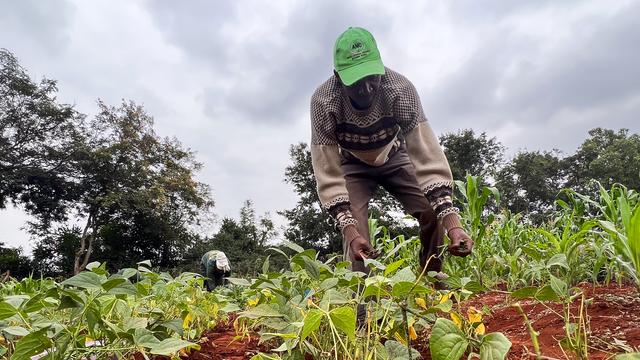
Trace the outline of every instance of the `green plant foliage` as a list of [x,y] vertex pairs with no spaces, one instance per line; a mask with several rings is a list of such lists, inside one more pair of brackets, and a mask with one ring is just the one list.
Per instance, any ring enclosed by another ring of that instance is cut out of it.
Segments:
[[[149,269],[150,263],[142,262],[137,269],[125,269],[119,274],[108,274],[103,264],[93,263],[86,266],[91,270],[82,272],[60,283],[47,279],[35,280],[27,277],[21,281],[13,281],[0,285],[0,350],[3,355],[15,359],[26,359],[46,351],[51,359],[79,358],[96,353],[127,357],[137,352],[144,354],[173,355],[182,350],[200,348],[195,342],[203,331],[212,326],[223,317],[228,301],[223,295],[205,292],[202,287],[202,278],[197,274],[185,273],[175,278],[166,273],[156,273]],[[129,279],[135,276],[138,281],[134,284]]]

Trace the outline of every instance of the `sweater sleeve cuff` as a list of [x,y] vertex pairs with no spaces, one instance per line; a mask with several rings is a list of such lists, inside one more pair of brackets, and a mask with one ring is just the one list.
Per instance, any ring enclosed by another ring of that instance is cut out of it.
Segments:
[[[452,212],[442,217],[442,223],[443,227],[447,232],[452,229],[457,228],[462,228],[462,225],[460,221],[459,216],[457,212]],[[452,208],[456,210],[458,209],[456,208]]]
[[357,225],[357,220],[353,216],[351,212],[350,203],[348,202],[345,202],[338,204],[329,209],[329,213],[336,223],[336,227],[342,232],[345,227],[349,225]]
[[342,233],[345,241],[350,242],[358,236],[359,236],[359,234],[355,225],[353,224],[349,224],[342,229]]

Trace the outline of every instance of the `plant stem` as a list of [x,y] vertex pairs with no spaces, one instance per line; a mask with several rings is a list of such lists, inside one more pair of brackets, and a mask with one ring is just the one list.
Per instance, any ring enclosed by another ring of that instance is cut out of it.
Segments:
[[526,314],[518,302],[513,305],[523,317],[531,338],[537,360],[544,359],[541,354],[540,348],[538,340],[538,333],[534,329],[531,323]]
[[407,316],[407,307],[406,300],[404,300],[400,305],[402,311],[404,324],[405,334],[407,342],[407,346],[408,360],[412,359],[411,352],[411,340],[409,332],[409,326]]

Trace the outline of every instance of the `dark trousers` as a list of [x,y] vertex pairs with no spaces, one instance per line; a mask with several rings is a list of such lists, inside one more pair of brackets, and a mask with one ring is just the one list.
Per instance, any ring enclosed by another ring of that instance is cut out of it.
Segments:
[[230,273],[219,270],[216,266],[215,260],[212,260],[205,265],[201,263],[201,272],[203,276],[207,278],[205,281],[205,286],[207,291],[211,291],[216,287],[224,285],[225,281],[224,278],[230,276]]
[[[383,166],[376,167],[368,165],[346,154],[341,167],[345,178],[353,215],[358,222],[357,230],[365,239],[369,240],[368,217],[368,205],[379,185],[385,189],[401,203],[407,213],[418,219],[420,226],[420,239],[422,247],[419,256],[421,267],[427,266],[427,271],[441,271],[442,262],[438,255],[438,249],[443,243],[443,231],[437,220],[436,215],[418,184],[414,167],[404,146],[400,146]],[[345,259],[352,261],[352,270],[369,273],[363,262],[354,260],[346,243],[343,243],[343,251]]]

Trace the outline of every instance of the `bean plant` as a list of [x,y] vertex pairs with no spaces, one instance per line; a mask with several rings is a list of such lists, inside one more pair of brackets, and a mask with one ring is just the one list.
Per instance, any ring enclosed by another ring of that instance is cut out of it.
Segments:
[[201,276],[191,273],[184,273],[175,278],[166,273],[157,273],[150,270],[150,263],[144,261],[136,268],[127,268],[116,274],[107,274],[105,264],[91,263],[87,270],[60,283],[47,279],[26,278],[21,281],[12,281],[0,287],[0,359],[27,360],[36,355],[52,360],[57,359],[63,360],[94,356],[100,359],[112,357],[126,358],[137,352],[147,359],[154,355],[177,356],[178,353],[200,348],[197,342],[202,331],[213,326],[223,317],[225,308],[230,305],[217,296],[203,291]]

